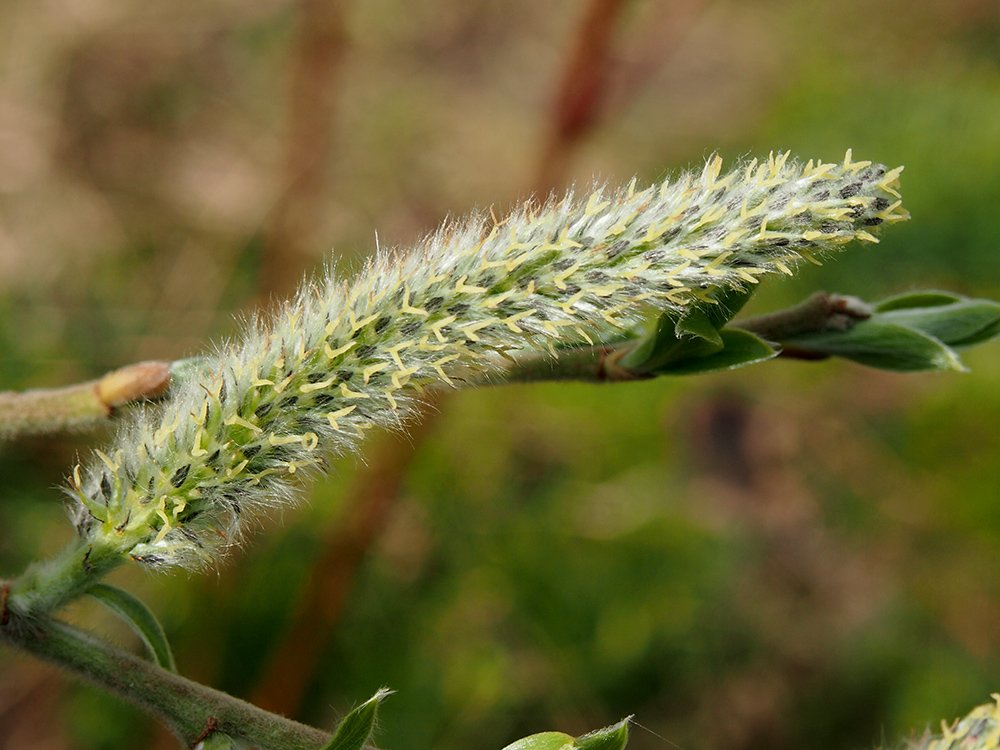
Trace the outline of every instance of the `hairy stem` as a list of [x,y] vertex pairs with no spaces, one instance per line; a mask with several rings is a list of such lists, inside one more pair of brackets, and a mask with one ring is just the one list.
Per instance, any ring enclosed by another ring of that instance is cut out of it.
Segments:
[[75,540],[56,556],[48,560],[31,565],[21,577],[3,585],[4,596],[0,612],[0,619],[5,623],[13,617],[15,621],[25,621],[44,616],[86,592],[89,587],[126,559],[120,551]]
[[166,391],[170,378],[170,363],[153,361],[133,364],[111,372],[96,380],[57,389],[38,389],[21,392],[0,392],[0,439],[8,439],[24,435],[43,434],[91,428],[111,417],[117,407],[134,401],[158,397]]
[[61,622],[45,618],[19,623],[19,617],[12,615],[0,630],[0,639],[43,660],[53,663],[91,682],[163,720],[189,748],[212,733],[218,732],[243,740],[262,750],[317,750],[329,740],[329,735],[319,730],[267,712],[239,699],[169,672]]

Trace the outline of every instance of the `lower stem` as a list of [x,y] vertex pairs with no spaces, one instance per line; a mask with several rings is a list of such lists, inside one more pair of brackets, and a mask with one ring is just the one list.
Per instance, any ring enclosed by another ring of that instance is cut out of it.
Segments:
[[163,720],[189,748],[216,731],[246,741],[261,750],[317,750],[329,741],[330,736],[325,732],[267,712],[235,697],[191,681],[118,649],[66,624],[45,618],[33,618],[28,622],[21,622],[18,615],[11,613],[6,624],[0,628],[0,639],[39,658],[55,664],[95,684]]

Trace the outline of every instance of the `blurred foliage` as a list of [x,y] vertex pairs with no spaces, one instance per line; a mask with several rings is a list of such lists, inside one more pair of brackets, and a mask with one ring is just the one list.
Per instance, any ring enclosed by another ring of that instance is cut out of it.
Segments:
[[[383,684],[400,692],[380,715],[379,744],[394,750],[493,747],[548,728],[577,734],[630,714],[675,745],[703,750],[869,747],[982,702],[1000,675],[999,348],[986,346],[965,356],[971,375],[898,376],[844,364],[769,363],[735,373],[603,388],[564,384],[458,393],[424,444],[335,621],[314,623],[325,634],[297,718],[324,725]],[[265,274],[269,227],[289,185],[286,142],[295,108],[293,75],[311,2],[216,3],[68,0],[56,6],[16,1],[5,6],[0,40],[0,388],[68,383],[141,358],[185,356],[238,329],[234,316],[285,290]],[[914,220],[822,267],[765,287],[748,312],[794,301],[819,288],[874,298],[922,286],[993,297],[1000,272],[1000,11],[993,0],[738,2],[632,0],[619,19],[600,122],[573,150],[565,180],[648,178],[699,161],[715,148],[728,157],[780,148],[833,160],[850,145],[858,157],[905,164],[904,195]],[[475,205],[505,204],[530,190],[559,74],[586,2],[343,0],[343,60],[327,82],[336,96],[318,212],[301,220],[298,235],[312,257],[288,255],[293,279],[335,252],[345,273],[379,242],[399,246]],[[352,457],[310,491],[310,503],[273,521],[218,575],[160,577],[120,570],[112,582],[142,596],[162,618],[182,673],[240,695],[253,696],[281,642],[296,599],[347,508],[360,460]],[[92,749],[174,746],[153,723],[129,708],[12,653],[0,653],[0,746]],[[87,435],[0,445],[0,569],[9,574],[54,550],[69,534],[55,486],[77,453],[96,439]],[[93,603],[81,602],[71,616],[131,644],[129,632]],[[629,747],[662,749],[664,741],[637,728]]]

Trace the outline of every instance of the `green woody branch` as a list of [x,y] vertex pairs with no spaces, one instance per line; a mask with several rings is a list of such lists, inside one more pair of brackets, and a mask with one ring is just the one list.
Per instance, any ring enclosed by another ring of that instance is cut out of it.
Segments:
[[189,748],[216,732],[247,741],[262,750],[317,750],[325,745],[330,736],[324,732],[272,714],[220,691],[198,684],[109,645],[68,625],[44,618],[25,621],[9,615],[0,630],[0,640],[62,668],[110,692],[161,719]]

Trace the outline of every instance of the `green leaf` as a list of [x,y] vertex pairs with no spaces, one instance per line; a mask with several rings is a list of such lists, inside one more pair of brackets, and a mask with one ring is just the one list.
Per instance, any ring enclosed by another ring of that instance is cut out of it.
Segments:
[[591,732],[576,738],[560,732],[548,732],[532,735],[521,739],[507,746],[502,750],[624,750],[628,740],[628,726],[631,716],[611,726]]
[[545,732],[528,736],[518,740],[506,746],[503,750],[573,750],[574,738],[570,735],[558,732]]
[[647,334],[639,342],[621,361],[622,366],[637,373],[655,373],[663,371],[671,363],[709,355],[723,348],[724,342],[720,331],[743,306],[752,294],[752,289],[728,289],[718,288],[713,295],[714,302],[694,306],[678,318],[676,314],[667,313],[659,316]]
[[128,592],[108,584],[96,583],[87,590],[88,594],[98,600],[124,620],[142,639],[153,661],[162,668],[172,672],[177,672],[170,646],[162,627],[154,614],[143,602]]
[[324,746],[323,750],[361,750],[370,738],[376,722],[379,705],[391,694],[391,690],[383,688],[367,701],[356,708],[346,715],[335,730],[334,735],[328,744]]
[[960,299],[949,303],[927,307],[899,308],[885,312],[876,313],[873,317],[875,321],[901,325],[921,331],[936,338],[949,345],[969,345],[987,340],[997,335],[997,329],[1000,324],[1000,304],[990,300],[970,299]]
[[755,290],[754,285],[749,285],[743,289],[722,287],[716,289],[712,296],[715,302],[702,308],[718,330],[723,328],[745,305]]
[[730,370],[772,359],[778,355],[779,350],[756,335],[744,330],[727,328],[719,332],[722,349],[702,356],[692,356],[685,359],[678,359],[660,369],[652,371],[656,374],[681,375],[696,374],[724,370]]
[[686,336],[701,339],[711,344],[721,347],[723,343],[719,334],[719,329],[704,309],[696,307],[677,321],[675,328],[675,334],[680,340]]
[[629,717],[613,725],[587,734],[577,738],[574,743],[574,747],[578,750],[624,750],[628,740],[628,731]]
[[846,331],[827,331],[794,336],[781,341],[785,348],[796,347],[815,353],[842,357],[877,368],[896,371],[949,370],[965,371],[964,367],[955,351],[935,337],[917,329],[897,324],[879,322],[873,318],[858,324]]
[[954,293],[936,290],[922,290],[915,292],[909,292],[889,297],[879,301],[875,306],[875,312],[886,312],[900,309],[934,307],[960,301],[964,298]]
[[207,738],[196,745],[194,750],[236,750],[242,746],[229,736],[221,733],[213,733]]
[[982,329],[974,335],[964,339],[950,342],[952,346],[959,347],[968,347],[973,345],[991,340],[1000,336],[1000,319],[998,321]]
[[1000,303],[985,299],[973,299],[946,292],[932,290],[908,293],[879,301],[871,317],[844,331],[826,331],[794,336],[783,340],[782,345],[800,348],[816,354],[840,356],[877,368],[900,371],[939,370],[965,370],[953,347],[967,347],[1000,336]]

